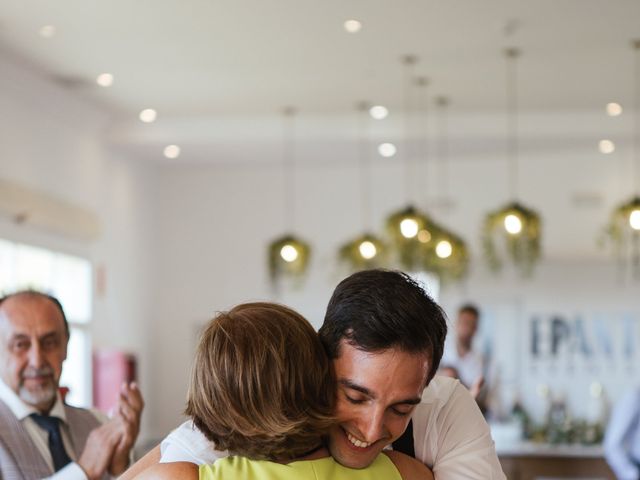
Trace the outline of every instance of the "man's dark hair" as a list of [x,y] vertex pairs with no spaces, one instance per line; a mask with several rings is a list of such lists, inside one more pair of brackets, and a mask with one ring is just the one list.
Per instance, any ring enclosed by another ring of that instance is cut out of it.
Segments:
[[478,307],[475,305],[471,303],[466,303],[461,306],[458,311],[458,314],[467,313],[469,313],[478,318],[480,317],[480,313]]
[[355,273],[343,280],[336,288],[329,302],[323,325],[318,332],[330,358],[339,358],[340,343],[343,338],[357,349],[368,352],[377,352],[392,348],[411,353],[419,353],[426,352],[430,357],[431,363],[428,381],[432,378],[438,368],[442,356],[447,329],[445,313],[419,284],[404,272],[375,269]]
[[21,296],[23,295],[28,296],[38,297],[46,299],[52,302],[59,311],[63,319],[65,332],[68,339],[70,336],[69,325],[65,314],[62,305],[58,299],[52,295],[39,291],[31,289],[27,289],[18,291],[5,295],[0,298],[0,306],[6,300],[12,297]]

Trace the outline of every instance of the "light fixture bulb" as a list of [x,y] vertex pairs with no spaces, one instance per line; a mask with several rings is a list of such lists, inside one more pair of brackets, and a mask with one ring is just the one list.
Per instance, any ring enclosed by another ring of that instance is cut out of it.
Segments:
[[614,117],[614,116],[618,116],[622,114],[623,110],[622,106],[618,103],[614,102],[611,102],[606,105],[606,109],[607,115]]
[[369,109],[369,113],[372,118],[376,120],[380,120],[384,119],[388,116],[389,112],[387,108],[381,105],[377,105],[373,106]]
[[108,73],[103,73],[99,75],[98,75],[96,79],[96,82],[99,86],[104,87],[109,87],[113,85],[114,81],[114,77],[112,74]]
[[362,28],[362,24],[359,20],[351,19],[344,22],[344,29],[349,33],[355,33],[359,32]]
[[431,234],[428,230],[424,229],[423,229],[418,232],[418,240],[422,243],[427,243],[432,239]]
[[178,158],[181,152],[180,146],[176,145],[169,145],[164,148],[164,155],[166,158],[173,159]]
[[156,110],[148,108],[141,111],[139,115],[139,118],[142,122],[147,123],[151,123],[155,121],[157,117],[157,113]]
[[377,253],[377,249],[375,245],[370,241],[366,240],[361,242],[359,246],[359,250],[360,254],[364,259],[369,260],[375,257]]
[[280,255],[282,259],[288,263],[294,262],[298,257],[298,251],[293,245],[289,244],[285,244],[280,251]]
[[450,257],[453,251],[453,248],[450,242],[446,240],[439,241],[436,247],[436,255],[440,258],[444,259]]
[[56,29],[54,25],[43,25],[39,30],[39,35],[44,38],[49,38],[53,37],[56,33]]
[[414,238],[418,233],[419,228],[416,220],[411,218],[404,218],[400,223],[400,230],[402,235],[406,238]]
[[390,143],[383,143],[378,146],[378,153],[383,157],[388,158],[392,157],[396,154],[397,150],[396,146],[394,144]]
[[640,210],[636,209],[630,213],[629,218],[629,223],[631,227],[635,230],[640,230]]
[[606,139],[599,141],[599,151],[604,154],[609,154],[614,152],[615,150],[615,143],[610,140]]
[[522,222],[519,217],[513,214],[510,214],[505,217],[504,222],[504,226],[506,231],[511,234],[515,235],[519,234],[522,230]]

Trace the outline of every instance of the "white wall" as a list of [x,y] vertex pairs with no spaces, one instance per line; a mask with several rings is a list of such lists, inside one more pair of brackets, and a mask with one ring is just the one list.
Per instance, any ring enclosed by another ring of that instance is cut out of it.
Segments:
[[[276,293],[269,287],[266,264],[266,247],[270,240],[284,232],[281,171],[278,165],[240,166],[193,166],[176,164],[164,167],[159,174],[157,207],[160,212],[155,242],[156,276],[153,319],[157,326],[154,330],[156,394],[152,413],[154,432],[160,436],[175,424],[183,407],[189,368],[198,329],[217,309],[225,309],[237,303],[254,299],[275,299],[291,305],[309,318],[316,327],[320,325],[331,290],[345,274],[336,264],[335,254],[339,245],[362,230],[357,189],[357,171],[354,165],[324,167],[303,165],[298,168],[296,231],[314,245],[312,265],[304,289],[297,290],[290,286]],[[471,237],[469,241],[476,256],[472,275],[464,284],[443,289],[441,299],[451,317],[460,303],[469,300],[476,301],[487,314],[485,333],[495,335],[494,353],[503,366],[503,378],[510,393],[517,389],[525,398],[525,402],[535,410],[535,390],[543,382],[559,394],[561,386],[575,412],[583,414],[581,399],[593,380],[600,380],[613,398],[628,385],[627,372],[618,369],[615,375],[578,368],[580,374],[557,371],[547,379],[548,371],[540,368],[534,376],[521,349],[527,342],[527,323],[532,315],[560,313],[589,315],[596,311],[615,313],[623,310],[638,313],[635,297],[637,285],[620,286],[611,263],[597,258],[586,262],[580,253],[577,258],[555,259],[542,264],[532,280],[522,280],[508,271],[500,277],[488,274],[479,257],[478,239]],[[382,220],[393,209],[404,205],[401,187],[391,179],[401,178],[402,167],[386,164],[375,167],[373,213],[375,231],[380,231]]]
[[[83,243],[18,225],[0,217],[0,236],[85,255],[106,272],[106,290],[96,297],[93,336],[96,346],[125,348],[136,352],[140,359],[141,381],[147,402],[142,439],[162,437],[179,422],[184,404],[188,373],[198,330],[216,311],[252,299],[275,299],[293,306],[319,327],[332,289],[345,274],[334,261],[338,246],[366,228],[360,214],[357,167],[351,159],[333,157],[323,163],[321,153],[301,150],[319,161],[303,162],[298,171],[295,231],[314,245],[311,271],[303,289],[285,288],[275,292],[268,283],[266,248],[269,241],[285,232],[281,170],[277,162],[189,164],[182,160],[153,164],[104,146],[110,116],[58,87],[2,53],[0,84],[0,176],[50,193],[95,211],[104,230],[97,242]],[[519,346],[527,340],[523,333],[532,315],[558,313],[590,315],[595,312],[637,312],[636,286],[620,286],[610,265],[592,252],[599,223],[605,223],[609,205],[600,205],[590,210],[572,211],[569,195],[574,189],[601,191],[607,200],[615,195],[615,174],[592,152],[544,146],[522,154],[533,157],[535,168],[526,173],[536,180],[522,188],[523,198],[545,188],[541,205],[548,230],[545,246],[551,246],[550,260],[541,266],[533,280],[526,282],[508,276],[494,278],[477,265],[467,283],[442,290],[442,301],[451,316],[461,301],[475,300],[485,312],[486,330],[495,334],[494,353],[505,366],[504,379],[517,387],[531,406],[538,384],[545,382],[556,390],[566,387],[571,405],[579,413],[585,385],[598,378],[613,397],[638,379],[638,370],[610,376],[578,366],[572,373],[540,367],[534,373]],[[460,153],[451,167],[450,194],[459,200],[456,210],[440,217],[465,235],[477,259],[479,254],[477,234],[483,213],[507,199],[502,152]],[[374,161],[372,215],[374,231],[381,231],[383,219],[392,211],[406,205],[401,161]],[[577,179],[575,185],[563,185],[550,171],[571,171],[594,170],[601,184]],[[590,219],[591,226],[566,231],[557,210]],[[426,183],[417,198],[430,197]]]
[[[592,416],[597,402],[590,396],[590,386],[595,381],[602,385],[609,401],[617,399],[629,388],[640,382],[640,304],[638,300],[639,284],[620,279],[620,272],[612,262],[556,260],[543,262],[531,279],[524,280],[510,271],[497,276],[483,269],[475,272],[463,285],[443,289],[440,301],[448,312],[453,326],[457,308],[462,304],[470,301],[477,304],[483,312],[480,331],[476,344],[477,348],[491,351],[500,387],[500,398],[507,413],[516,394],[537,421],[541,421],[545,413],[545,403],[538,392],[541,386],[548,387],[553,398],[564,397],[572,414],[582,418]],[[562,319],[570,328],[559,342],[557,353],[552,355],[550,324],[552,318]],[[535,355],[532,350],[533,323],[537,318],[540,336],[539,355]]]
[[153,273],[148,247],[154,211],[150,208],[151,170],[109,150],[103,142],[103,133],[109,122],[109,114],[81,100],[77,96],[42,79],[42,72],[33,71],[4,52],[0,52],[0,146],[0,177],[93,211],[99,219],[102,233],[96,241],[85,241],[42,230],[29,225],[16,225],[10,218],[0,217],[0,237],[76,254],[90,259],[95,268],[104,270],[106,281],[104,291],[96,293],[94,300],[94,316],[91,328],[92,339],[95,347],[113,347],[137,352],[141,359],[142,387],[148,398],[152,396],[146,359],[148,348],[146,322],[147,317],[148,279]]

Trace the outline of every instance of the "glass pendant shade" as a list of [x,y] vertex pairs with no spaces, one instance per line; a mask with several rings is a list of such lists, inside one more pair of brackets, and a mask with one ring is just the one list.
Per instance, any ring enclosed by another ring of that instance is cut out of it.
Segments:
[[630,200],[616,207],[612,213],[606,231],[606,238],[613,247],[614,253],[617,258],[620,268],[623,272],[628,271],[635,280],[640,280],[640,39],[636,39],[631,42],[635,53],[634,83],[635,87],[633,117],[633,158],[631,177],[635,194]]
[[339,251],[339,258],[342,263],[348,266],[350,270],[355,271],[373,268],[379,268],[385,266],[386,262],[387,249],[382,240],[371,234],[367,233],[343,245]]
[[628,201],[618,206],[612,213],[606,233],[609,241],[613,244],[614,252],[619,262],[624,269],[628,268],[635,279],[640,279],[640,196],[635,196]]
[[530,275],[536,262],[539,260],[541,251],[541,220],[538,213],[514,201],[502,208],[488,214],[483,225],[483,244],[486,257],[490,267],[494,270],[501,270],[505,259],[499,255],[497,243],[504,242],[506,249],[506,255],[525,276]]
[[282,276],[286,276],[301,277],[305,272],[309,263],[311,250],[309,244],[293,235],[289,234],[275,240],[268,246],[269,267],[270,279],[275,280]]
[[444,283],[460,280],[467,274],[469,263],[469,252],[466,244],[462,238],[442,226],[432,223],[430,228],[431,236],[431,241],[422,246],[422,263],[424,270],[435,273],[440,279]]
[[386,225],[386,229],[393,249],[398,261],[403,268],[410,269],[415,269],[420,267],[422,262],[421,258],[424,254],[424,245],[429,244],[432,240],[433,235],[430,230],[432,221],[424,214],[415,209],[412,205],[402,210],[393,213],[387,218]]

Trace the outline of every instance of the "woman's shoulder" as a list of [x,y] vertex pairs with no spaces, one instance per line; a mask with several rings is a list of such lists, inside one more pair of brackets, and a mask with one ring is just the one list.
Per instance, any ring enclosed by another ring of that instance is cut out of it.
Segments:
[[428,469],[423,465],[409,457],[403,458],[396,452],[391,452],[391,455],[379,455],[369,467],[361,469],[351,469],[343,466],[330,456],[306,460],[299,460],[283,464],[261,460],[252,460],[242,457],[230,457],[216,461],[213,465],[200,466],[200,478],[204,480],[222,478],[240,478],[300,480],[305,479],[358,480],[371,480],[379,478],[384,478],[390,480],[428,480],[432,478]]
[[169,480],[177,478],[184,480],[197,480],[199,475],[198,466],[189,462],[174,462],[168,463],[157,464],[145,470],[140,474],[136,476],[134,480]]
[[421,462],[405,454],[395,451],[383,451],[383,454],[387,456],[395,466],[399,472],[403,480],[431,480],[434,478],[430,469]]

